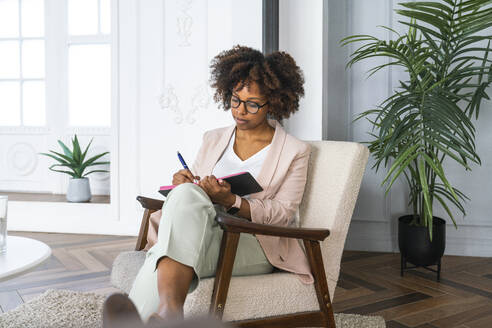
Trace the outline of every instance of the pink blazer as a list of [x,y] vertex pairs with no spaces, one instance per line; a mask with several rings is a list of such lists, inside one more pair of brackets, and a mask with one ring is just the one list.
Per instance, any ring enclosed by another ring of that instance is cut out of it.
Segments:
[[[258,183],[262,186],[264,191],[250,195],[250,199],[246,199],[250,205],[252,222],[266,224],[285,226],[295,226],[294,218],[303,197],[307,176],[308,162],[310,154],[310,145],[286,133],[278,121],[274,120],[268,120],[269,124],[276,129],[265,161],[257,178]],[[299,241],[295,239],[280,237],[256,235],[258,240],[268,259],[272,265],[283,270],[295,273],[303,283],[313,283],[313,277],[304,251]],[[226,148],[236,125],[226,127],[207,131],[203,137],[203,142],[192,167],[192,172],[196,175],[202,177],[211,175],[214,167]],[[149,243],[145,249],[149,249],[157,239],[157,227],[160,216],[159,211],[152,214],[148,237]]]

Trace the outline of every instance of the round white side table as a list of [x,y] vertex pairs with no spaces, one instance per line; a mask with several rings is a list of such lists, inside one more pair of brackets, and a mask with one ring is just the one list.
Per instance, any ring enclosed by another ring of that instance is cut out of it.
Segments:
[[22,274],[40,264],[51,256],[51,248],[44,243],[30,238],[14,236],[7,236],[7,252],[0,254],[0,281],[6,280]]

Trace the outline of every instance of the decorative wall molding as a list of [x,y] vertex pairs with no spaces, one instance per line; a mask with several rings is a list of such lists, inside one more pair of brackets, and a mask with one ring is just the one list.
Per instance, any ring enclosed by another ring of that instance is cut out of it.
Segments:
[[67,135],[74,136],[72,135],[76,134],[79,136],[107,136],[111,135],[111,127],[85,127],[82,126],[78,127],[68,127],[64,129],[64,133]]
[[[345,250],[356,250],[382,252],[399,252],[397,234],[397,221],[386,222],[363,220],[358,218],[354,218],[351,223],[350,232],[346,239]],[[457,231],[452,224],[446,224],[446,244],[445,255],[472,256],[480,256],[489,257],[492,246],[492,226],[460,226]],[[470,235],[474,236],[471,239]]]
[[159,98],[159,103],[160,107],[164,110],[168,109],[174,113],[174,122],[177,124],[182,124],[184,115],[179,107],[179,100],[176,94],[175,89],[173,85],[169,84],[165,86],[163,91]]
[[191,46],[189,39],[192,33],[193,19],[191,15],[187,12],[192,8],[193,4],[193,0],[178,0],[178,6],[180,10],[179,14],[176,18],[177,28],[177,34],[179,37],[179,41],[178,46],[183,47],[187,47]]
[[37,166],[38,162],[37,157],[37,153],[34,147],[27,143],[21,142],[23,143],[16,143],[9,147],[7,152],[6,157],[7,166],[11,174],[19,176],[26,176],[32,173]]
[[207,109],[211,99],[208,83],[204,82],[195,87],[193,92],[191,92],[190,105],[186,111],[182,110],[182,106],[180,104],[180,97],[176,94],[175,87],[171,84],[167,84],[159,98],[159,104],[162,110],[170,110],[174,115],[174,122],[179,125],[183,124],[185,122],[192,126],[196,121],[196,116],[198,111]]
[[192,124],[196,123],[196,117],[195,119],[196,114],[199,110],[203,110],[207,109],[210,102],[210,98],[209,89],[208,83],[205,82],[195,88],[195,92],[193,94],[191,98],[191,107],[187,113],[186,118],[187,123]]
[[53,131],[48,127],[42,126],[36,127],[38,126],[13,126],[11,127],[3,126],[1,127],[0,128],[0,135],[29,135],[33,134],[37,135],[44,134],[49,134]]

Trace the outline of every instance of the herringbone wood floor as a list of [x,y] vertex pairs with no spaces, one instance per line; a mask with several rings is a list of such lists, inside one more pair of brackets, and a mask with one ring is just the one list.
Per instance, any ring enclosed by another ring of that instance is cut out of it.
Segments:
[[[340,276],[334,302],[335,312],[354,313],[369,315],[382,315],[387,321],[387,327],[392,328],[417,327],[475,327],[492,327],[492,258],[485,258],[446,256],[443,260],[443,269],[441,283],[435,282],[435,274],[422,270],[414,270],[406,273],[402,279],[399,275],[399,254],[345,251],[343,257]],[[9,310],[43,292],[48,288],[67,289],[105,293],[116,291],[110,284],[109,277],[112,261],[120,251],[133,249],[136,238],[129,237],[100,236],[44,233],[18,233],[10,232],[10,234],[34,238],[51,245],[53,254],[50,259],[34,270],[22,276],[0,283],[0,312]]]

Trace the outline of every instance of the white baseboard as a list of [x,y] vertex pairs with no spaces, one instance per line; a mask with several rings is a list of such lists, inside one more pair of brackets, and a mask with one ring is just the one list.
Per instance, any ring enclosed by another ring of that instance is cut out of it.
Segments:
[[[372,221],[359,219],[352,219],[345,246],[346,250],[370,251],[379,252],[399,252],[397,237],[397,222]],[[465,225],[459,226],[457,231],[452,224],[447,224],[446,229],[446,244],[445,255],[473,256],[484,257],[492,257],[492,227],[475,225]]]

